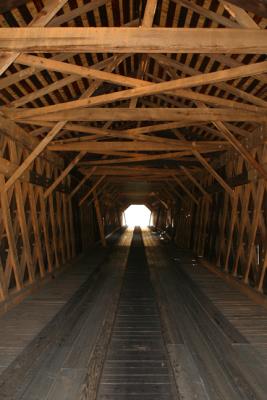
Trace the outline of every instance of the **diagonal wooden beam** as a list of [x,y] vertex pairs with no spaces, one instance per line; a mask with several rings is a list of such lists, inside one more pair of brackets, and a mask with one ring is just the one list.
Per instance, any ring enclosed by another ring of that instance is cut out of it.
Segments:
[[[18,255],[15,236],[13,228],[12,220],[10,211],[8,197],[6,192],[2,192],[0,197],[1,201],[3,224],[6,232],[8,243],[10,257],[13,270],[16,283],[17,290],[21,289],[23,285],[22,280],[23,280],[21,272],[21,268]],[[0,182],[2,186],[4,183],[4,178],[0,175]]]
[[[197,92],[199,91],[194,91],[190,89],[179,89],[179,91],[175,92],[176,95],[182,98],[199,101],[206,102],[204,103],[223,107],[227,107],[237,109],[242,109],[250,111],[257,110],[259,105],[254,105],[248,104],[244,102],[240,102],[235,100],[231,100],[219,97],[215,95],[210,95]],[[173,99],[173,93],[168,92],[164,95],[157,94],[156,97],[176,106],[177,107],[181,107],[181,102]],[[145,76],[149,78],[153,82],[162,82],[165,80],[158,78],[151,74],[146,73]],[[165,71],[171,76],[174,76],[174,72],[168,67],[165,67]],[[260,100],[260,107],[264,107],[267,108],[267,102],[261,99]],[[177,79],[176,73],[173,79]],[[166,96],[171,95],[172,97]]]
[[224,180],[214,169],[205,159],[198,151],[194,150],[193,149],[193,153],[198,160],[207,170],[217,181],[226,191],[231,196],[233,196],[234,192],[233,190]]
[[[86,133],[94,135],[103,136],[101,135],[113,136],[115,137],[117,133],[122,134],[129,135],[137,135],[141,134],[157,132],[170,130],[183,127],[191,126],[192,124],[185,122],[170,122],[159,124],[155,124],[142,127],[128,129],[124,130],[120,130],[97,128],[93,126],[74,124],[68,122],[65,126],[66,130],[69,131]],[[34,120],[34,122],[20,119],[18,123],[35,125],[37,126],[50,128],[54,126],[54,122],[46,121]],[[35,136],[35,130],[31,132],[31,135]],[[200,123],[197,125],[205,125]],[[1,123],[1,116],[0,121]]]
[[78,191],[84,184],[93,174],[96,170],[97,168],[98,167],[94,166],[87,172],[83,178],[79,183],[72,191],[69,196],[68,199],[71,200],[71,199]]
[[[31,67],[25,68],[16,72],[17,73],[10,74],[6,76],[0,80],[0,89],[4,89],[9,86],[13,84],[15,84],[22,80],[27,78],[32,75],[45,69],[40,66],[39,68],[35,67]],[[61,53],[52,57],[51,59],[59,61],[65,61],[69,59],[76,54],[74,53]]]
[[[58,134],[68,121],[64,119],[64,121],[56,123],[55,125],[36,147],[34,149],[30,155],[28,156],[14,173],[8,180],[0,191],[7,191],[16,181],[27,169],[36,158],[47,146],[56,136]],[[101,84],[101,82],[97,81],[89,87],[89,89],[81,96],[84,97],[91,96],[95,91]],[[120,57],[116,57],[114,61],[108,66],[108,70],[112,70],[124,59],[124,55]]]
[[208,193],[198,181],[186,167],[182,166],[180,166],[181,169],[186,175],[203,194],[205,196],[206,196],[209,201],[211,201],[211,198],[209,194]]
[[176,196],[182,200],[180,201],[185,201],[185,199],[183,195],[174,187],[174,184],[168,181],[166,181],[167,185],[168,185],[171,192],[175,193]]
[[[86,67],[75,64],[59,61],[38,56],[34,56],[26,54],[18,56],[17,62],[21,64],[26,65],[30,67],[43,68],[53,71],[59,72],[63,74],[74,74],[81,77],[95,79],[112,83],[128,87],[136,87],[138,80],[130,77],[93,68],[94,67]],[[128,53],[114,57],[116,60],[118,56],[122,57],[127,57],[130,54]]]
[[[256,75],[267,71],[267,61],[256,63],[228,69],[204,74],[200,74],[184,78],[175,79],[171,81],[157,83],[153,83],[132,78],[126,78],[127,79],[131,79],[131,83],[134,88],[108,94],[96,96],[90,99],[82,99],[61,104],[38,108],[25,110],[18,109],[14,110],[5,109],[4,112],[12,118],[26,118],[39,116],[40,114],[71,110],[78,108],[89,107],[110,103],[115,101],[124,100],[139,96],[146,96],[166,92],[170,92],[174,95],[179,96],[179,89],[186,89],[201,85],[211,84],[228,80],[249,76]],[[119,79],[117,74],[116,80],[125,80],[124,76]],[[109,74],[110,80],[114,80],[111,75],[116,76],[116,74]],[[75,73],[74,71],[76,68],[71,67],[71,73]],[[78,69],[83,68],[87,71],[89,69],[82,67],[77,67]],[[35,58],[39,61],[39,57],[29,56]],[[61,65],[67,63],[61,63],[57,62]],[[103,71],[95,71],[100,73]],[[44,59],[46,64],[48,62]],[[69,64],[67,64],[69,69]]]
[[187,0],[172,0],[180,6],[182,5],[191,10],[204,17],[206,17],[211,20],[215,22],[219,25],[224,26],[230,28],[234,28],[238,29],[240,27],[236,22],[217,13],[205,7],[204,3],[203,6],[198,5],[195,1]]
[[[14,188],[17,208],[17,218],[19,223],[24,251],[26,263],[27,263],[29,278],[29,282],[33,283],[35,274],[32,254],[30,242],[29,237],[28,226],[26,220],[26,216],[24,204],[24,195],[22,189],[21,182],[17,181]],[[9,146],[11,161],[18,163],[19,161],[19,154],[15,142],[10,141]],[[24,276],[24,270],[21,275]]]
[[[33,19],[29,25],[31,27],[42,27],[46,26],[48,22],[52,19],[68,0],[49,0],[49,1],[39,14]],[[4,73],[9,66],[14,62],[19,55],[21,53],[17,52],[10,52],[8,53],[0,53],[0,76]]]
[[53,27],[59,26],[74,19],[82,15],[92,11],[104,5],[109,1],[107,0],[91,0],[91,2],[90,3],[79,6],[67,12],[66,11],[61,15],[54,17],[46,26]]
[[162,132],[175,129],[175,128],[179,128],[183,127],[190,126],[184,122],[181,123],[177,122],[168,122],[166,123],[149,125],[147,126],[140,127],[128,129],[122,132],[133,134],[131,135],[140,134],[151,133],[158,132],[162,131]]
[[35,148],[32,152],[23,162],[14,173],[7,181],[4,186],[0,189],[0,193],[2,191],[6,192],[16,181],[29,167],[31,164],[46,147],[48,144],[58,133],[64,126],[65,125],[65,121],[61,121],[63,122],[58,122],[55,126],[45,137]]
[[[108,182],[104,182],[102,186],[101,187],[96,189],[95,192],[97,195],[99,200],[102,196],[103,198],[103,194],[105,194],[106,188],[107,190],[109,184]],[[91,199],[91,200],[88,201],[87,206],[89,206],[93,203],[95,199],[94,200],[94,195]]]
[[86,153],[85,151],[81,151],[68,165],[61,173],[57,178],[44,193],[44,198],[47,198],[56,188],[69,173],[75,166],[84,156]]
[[[213,125],[220,131],[225,138],[233,147],[243,158],[253,169],[257,170],[260,175],[265,179],[267,179],[267,170],[265,170],[263,166],[255,160],[255,159],[251,154],[242,144],[232,133],[222,121],[213,121]],[[201,102],[196,102],[197,106],[203,109],[207,109],[207,106]]]
[[[97,140],[104,137],[105,139],[112,138],[130,139],[131,140],[155,143],[167,144],[170,145],[172,144],[174,148],[179,147],[183,144],[187,144],[187,141],[184,139],[170,139],[165,137],[161,137],[152,135],[134,134],[129,133],[124,131],[108,130],[103,128],[95,128],[98,129],[99,134],[94,137],[93,135],[87,136],[78,137],[74,137],[66,139],[61,139],[51,142],[51,146],[57,145],[74,143],[74,145],[78,143],[82,146],[84,145],[89,147],[89,143],[94,144],[95,140]],[[219,141],[213,141],[208,144],[217,145],[223,145],[227,142]],[[127,145],[127,142],[124,143]],[[92,149],[94,148],[92,145]]]
[[260,29],[258,25],[256,23],[244,9],[239,7],[238,6],[223,0],[222,3],[225,8],[233,18],[237,21],[239,25],[245,28],[256,29]]
[[[244,91],[239,89],[232,85],[228,84],[224,82],[216,82],[215,85],[218,88],[226,91],[231,93],[235,96],[247,102],[260,106],[266,107],[266,101],[262,100],[262,99]],[[169,67],[182,72],[190,76],[196,76],[200,74],[200,71],[197,71],[193,68],[187,65],[172,59],[172,58],[162,55],[157,54],[153,54],[149,56],[157,61],[161,65]],[[219,61],[227,66],[232,68],[245,65],[229,57],[222,55],[216,55],[216,59],[214,55],[209,55],[209,57],[212,57],[215,61]],[[263,74],[257,74],[257,78],[264,81],[264,77],[267,83],[267,78],[263,70]],[[211,84],[214,85],[214,83]]]
[[231,132],[225,125],[223,122],[219,121],[215,122],[212,123],[221,131],[223,135],[228,141],[238,152],[249,165],[253,168],[266,180],[267,180],[267,171],[252,155],[240,142]]
[[97,187],[105,178],[106,176],[104,175],[102,176],[94,183],[92,187],[80,201],[79,204],[80,207],[84,202],[93,192]]
[[[232,133],[222,121],[213,121],[213,124],[227,141],[232,145],[235,150],[237,150],[244,160],[248,162],[250,166],[258,171],[261,176],[265,179],[267,179],[267,172],[264,168],[264,167],[259,164],[250,153],[242,144]],[[195,101],[196,106],[201,108],[202,109],[208,109],[207,105],[202,101],[196,101],[195,99],[194,103]],[[174,78],[176,78],[176,74],[174,74]]]
[[62,79],[60,79],[56,81],[49,85],[47,85],[40,89],[35,91],[9,103],[10,108],[11,107],[20,107],[26,104],[46,95],[62,88],[80,79],[81,78],[73,75]]
[[[16,142],[21,146],[31,151],[38,145],[40,141],[22,128],[22,127],[9,119],[0,116],[0,130],[1,134],[2,134]],[[43,158],[50,162],[55,164],[58,168],[62,168],[63,164],[63,159],[62,159],[51,152],[45,151],[42,155]]]
[[173,178],[176,182],[183,190],[193,201],[194,202],[198,205],[198,201],[196,197],[191,193],[179,178],[175,175],[172,176]]

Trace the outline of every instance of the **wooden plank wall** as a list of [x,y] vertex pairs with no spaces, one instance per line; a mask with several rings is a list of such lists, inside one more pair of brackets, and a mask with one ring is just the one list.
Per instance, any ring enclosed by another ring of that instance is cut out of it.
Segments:
[[94,205],[92,203],[88,205],[88,202],[84,202],[82,206],[80,207],[81,221],[81,235],[82,245],[83,249],[90,247],[99,236],[95,213]]
[[[233,153],[222,157],[218,160],[216,168],[225,181],[230,183],[233,190],[232,196],[217,184],[212,175],[204,173],[200,178],[201,185],[209,192],[212,201],[207,196],[201,195],[193,186],[189,188],[198,198],[197,206],[185,196],[183,200],[177,199],[174,212],[175,224],[175,241],[180,248],[192,248],[197,255],[203,257],[211,263],[215,268],[219,268],[229,274],[261,292],[265,291],[267,284],[266,272],[267,266],[267,181],[259,178],[255,171],[250,170],[243,158]],[[251,150],[253,155],[262,165],[266,165],[267,159],[267,144],[255,147]],[[163,228],[164,223],[162,219],[157,228]],[[241,184],[242,180],[248,183]]]
[[[90,198],[84,203],[82,207],[78,207],[79,191],[76,196],[69,202],[69,194],[78,182],[69,174],[63,181],[49,196],[45,197],[44,192],[56,179],[64,168],[64,160],[48,152],[35,160],[27,172],[6,192],[2,190],[0,200],[0,308],[9,304],[18,302],[29,293],[43,281],[51,277],[79,253],[98,240],[99,236],[94,208],[94,204]],[[11,140],[7,135],[0,133],[0,182],[1,188],[10,175],[11,162],[19,166],[32,150],[20,142]],[[108,224],[119,226],[118,216],[111,212],[108,216]]]
[[[74,257],[75,253],[72,212],[66,194],[62,191],[55,191],[45,199],[44,192],[48,184],[56,179],[60,172],[60,159],[58,163],[52,159],[38,158],[29,171],[6,192],[1,192],[0,215],[0,301],[5,301],[11,296],[34,284],[39,279],[43,279]],[[1,152],[0,156],[18,165],[27,157],[30,152],[27,148],[1,134]],[[1,185],[3,185],[6,178],[5,174],[0,174]],[[30,182],[39,180],[36,185]]]

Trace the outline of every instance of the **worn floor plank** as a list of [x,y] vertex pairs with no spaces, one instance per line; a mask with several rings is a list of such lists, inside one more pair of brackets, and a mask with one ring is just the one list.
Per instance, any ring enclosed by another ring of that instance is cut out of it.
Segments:
[[[166,319],[172,321],[168,328],[178,331],[178,337],[182,337],[183,344],[175,344],[175,333],[170,335],[171,341],[169,348],[174,369],[177,372],[177,358],[172,353],[178,349],[186,352],[188,358],[192,362],[184,361],[178,368],[179,373],[175,375],[180,394],[186,399],[202,398],[207,399],[255,399],[262,400],[266,398],[267,386],[267,373],[264,367],[266,360],[258,351],[255,346],[255,334],[263,341],[264,337],[263,333],[267,315],[266,311],[213,275],[208,271],[202,270],[190,253],[181,251],[171,245],[161,245],[154,235],[147,232],[144,236],[148,260],[157,291],[166,304],[163,310]],[[203,389],[196,398],[191,387],[186,386],[184,376],[195,376],[194,382],[198,382]],[[243,323],[237,323],[241,317]]]
[[159,311],[146,260],[142,238],[139,230],[135,229],[129,256],[115,321],[100,382],[97,399],[101,400],[144,399],[175,400],[178,396],[169,362],[168,353],[165,345]]
[[[104,321],[109,311],[109,306],[113,297],[120,288],[122,282],[123,270],[127,257],[131,233],[124,233],[121,240],[125,242],[123,246],[116,246],[112,251],[114,258],[107,259],[100,267],[96,265],[92,273],[87,275],[76,291],[66,303],[56,314],[2,373],[0,377],[0,386],[1,400],[43,400],[79,398],[79,394],[87,372],[91,353]],[[24,323],[27,327],[27,319]]]
[[[172,400],[176,399],[191,400],[265,400],[267,391],[267,312],[208,271],[200,267],[190,253],[181,251],[170,245],[163,245],[148,231],[143,231],[145,250],[140,235],[135,238],[128,260],[128,267],[124,270],[128,255],[131,233],[124,235],[124,246],[118,246],[112,257],[92,274],[86,276],[84,267],[75,271],[73,277],[63,276],[62,285],[66,287],[59,293],[61,283],[53,282],[37,294],[9,312],[0,327],[0,358],[2,364],[0,368],[0,400],[74,400],[87,399],[108,400]],[[82,391],[89,385],[93,382],[93,391]],[[39,307],[39,313],[35,312],[37,303]],[[26,321],[23,325],[20,313]]]

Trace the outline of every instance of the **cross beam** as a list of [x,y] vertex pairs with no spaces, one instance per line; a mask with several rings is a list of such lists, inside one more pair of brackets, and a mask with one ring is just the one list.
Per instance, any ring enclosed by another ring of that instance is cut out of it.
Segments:
[[86,28],[70,27],[50,28],[22,27],[20,28],[1,28],[0,33],[0,51],[6,52],[41,53],[67,52],[92,53],[186,53],[217,53],[240,54],[261,54],[267,52],[267,30],[246,29],[212,28],[207,29],[203,28],[127,28]]

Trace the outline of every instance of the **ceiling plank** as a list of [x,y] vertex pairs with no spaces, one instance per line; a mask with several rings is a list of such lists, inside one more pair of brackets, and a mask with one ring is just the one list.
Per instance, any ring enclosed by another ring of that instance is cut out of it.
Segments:
[[0,6],[0,13],[4,13],[11,10],[11,9],[19,7],[25,4],[31,0],[2,0]]
[[254,1],[248,0],[228,0],[229,2],[248,11],[252,12],[257,15],[263,17],[267,18],[267,0],[252,0]]
[[63,14],[55,17],[46,25],[50,27],[55,27],[59,26],[76,18],[82,15],[92,11],[106,4],[108,0],[91,0],[91,2],[87,4],[82,5],[63,13]]
[[215,22],[220,25],[231,28],[239,28],[239,25],[234,21],[221,15],[220,14],[208,9],[203,6],[198,5],[195,1],[185,0],[173,0],[176,4],[182,5],[194,11],[198,14],[203,16]]
[[233,18],[237,21],[239,25],[245,28],[256,29],[260,29],[258,25],[256,23],[244,9],[237,6],[228,2],[229,1],[221,1],[223,5],[225,8]]

